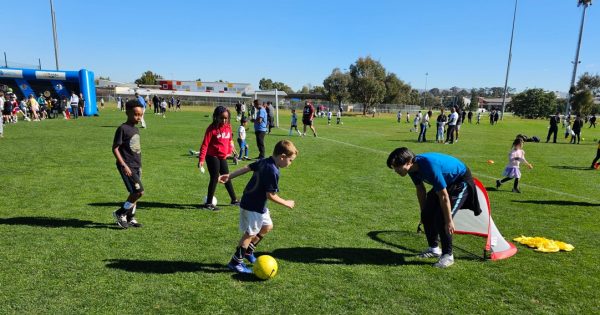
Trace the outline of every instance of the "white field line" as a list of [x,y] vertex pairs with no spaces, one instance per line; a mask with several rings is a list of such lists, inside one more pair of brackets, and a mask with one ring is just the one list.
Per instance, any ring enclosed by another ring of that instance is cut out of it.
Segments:
[[[589,201],[596,202],[597,200],[586,197],[554,190],[529,184],[520,184],[521,186],[528,187],[560,195],[570,197],[576,199]],[[317,139],[325,140],[328,141],[348,146],[365,150],[373,152],[387,155],[389,152],[366,147],[353,144],[333,139],[325,138],[318,135]],[[480,173],[472,173],[479,177],[490,179],[498,179],[495,177]],[[287,130],[282,128],[278,128],[282,130]],[[310,137],[313,138],[312,134]],[[305,137],[309,137],[308,135]]]

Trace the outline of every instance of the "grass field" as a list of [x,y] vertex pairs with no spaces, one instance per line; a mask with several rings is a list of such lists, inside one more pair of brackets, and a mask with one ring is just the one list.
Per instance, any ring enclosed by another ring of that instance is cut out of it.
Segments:
[[[509,118],[497,125],[464,125],[458,144],[416,143],[417,134],[409,132],[410,125],[396,122],[392,115],[373,118],[358,117],[344,118],[344,125],[326,125],[326,119],[316,119],[319,138],[291,136],[301,153],[289,169],[281,169],[280,196],[297,201],[293,210],[270,204],[275,228],[261,243],[258,252],[274,256],[279,262],[278,276],[265,282],[232,274],[225,267],[239,238],[237,208],[223,205],[220,212],[209,212],[198,207],[206,193],[208,178],[195,168],[197,160],[189,156],[188,149],[198,147],[209,120],[207,110],[168,113],[166,119],[147,114],[148,129],[141,129],[145,194],[139,204],[138,219],[146,225],[140,229],[118,230],[110,214],[125,200],[126,190],[116,170],[110,147],[116,127],[126,119],[124,114],[106,108],[99,117],[67,121],[59,119],[5,126],[5,138],[0,139],[1,180],[0,184],[0,314],[38,314],[105,313],[122,314],[161,313],[309,314],[472,313],[506,314],[533,313],[591,314],[600,312],[598,247],[600,236],[597,220],[599,206],[600,172],[587,169],[598,147],[592,140],[600,137],[600,129],[583,130],[584,142],[579,145],[561,144],[527,143],[524,148],[534,170],[523,170],[522,195],[510,192],[511,184],[489,191],[494,221],[507,240],[520,235],[541,236],[572,243],[576,250],[544,255],[517,244],[519,252],[509,259],[495,262],[480,260],[485,239],[461,235],[455,237],[455,265],[443,271],[430,266],[434,261],[420,261],[414,256],[426,246],[424,236],[414,233],[419,218],[414,186],[409,178],[401,178],[384,165],[389,151],[405,145],[417,153],[436,151],[450,154],[462,159],[488,188],[501,174],[514,136],[520,133],[545,139],[547,122]],[[287,138],[287,130],[277,129],[265,139],[269,152],[276,141]],[[233,180],[240,197],[249,175]],[[219,185],[216,195],[220,202],[229,201],[225,189]],[[249,133],[251,156],[257,155],[253,133]],[[282,115],[282,126],[288,127],[289,116]],[[429,140],[435,139],[434,129],[429,129]]]

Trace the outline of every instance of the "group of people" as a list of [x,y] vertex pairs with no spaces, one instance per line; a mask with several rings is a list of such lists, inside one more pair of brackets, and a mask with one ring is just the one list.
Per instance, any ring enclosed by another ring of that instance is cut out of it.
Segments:
[[[450,114],[445,114],[445,110],[442,108],[436,120],[436,142],[441,143],[452,144],[458,141],[460,132],[461,125],[468,119],[468,123],[472,123],[473,113],[472,111],[467,112],[461,110],[457,107],[450,107]],[[413,127],[409,130],[412,132],[419,132],[417,142],[427,142],[427,131],[431,126],[431,122],[433,115],[432,109],[423,114],[420,110],[415,116],[413,122]],[[402,118],[402,113],[400,110],[397,115],[397,122],[400,123]],[[481,112],[477,113],[477,125],[480,122]],[[406,112],[406,119],[408,123],[410,119],[410,113]]]
[[0,110],[2,113],[2,120],[0,126],[0,137],[3,137],[4,131],[4,124],[17,123],[20,115],[23,121],[38,122],[50,118],[56,118],[61,116],[65,119],[76,119],[84,114],[85,100],[82,94],[77,95],[75,91],[72,92],[70,97],[63,96],[59,99],[40,93],[38,97],[32,94],[19,100],[16,94],[10,89],[6,92],[0,92]]
[[[557,143],[558,125],[561,121],[564,129],[565,127],[564,138],[567,139],[571,137],[569,142],[572,144],[579,144],[581,140],[581,132],[584,127],[585,123],[580,114],[576,114],[572,122],[571,114],[566,115],[562,117],[559,111],[554,115],[550,116],[549,123],[549,128],[546,143],[548,143],[552,136],[553,143]],[[590,124],[588,128],[596,128],[596,117],[594,113],[593,115],[586,119]]]

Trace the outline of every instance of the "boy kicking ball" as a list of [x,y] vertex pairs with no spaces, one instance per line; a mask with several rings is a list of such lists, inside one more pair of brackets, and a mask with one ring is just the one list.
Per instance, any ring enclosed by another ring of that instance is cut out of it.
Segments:
[[243,259],[253,264],[256,259],[253,253],[259,243],[268,232],[272,230],[273,225],[267,205],[267,199],[291,209],[295,206],[294,200],[285,200],[277,195],[278,190],[279,170],[289,166],[299,153],[291,140],[283,140],[276,143],[272,156],[268,158],[259,160],[241,168],[229,174],[219,176],[219,182],[224,183],[252,170],[253,174],[244,191],[240,204],[240,230],[243,234],[227,268],[239,273],[253,273],[244,263]]
[[141,151],[139,130],[135,125],[141,122],[143,114],[143,108],[141,103],[136,100],[130,100],[126,104],[127,121],[117,128],[113,143],[113,153],[116,159],[116,165],[128,191],[129,195],[126,201],[121,208],[113,212],[114,217],[118,226],[124,229],[131,227],[139,227],[143,226],[135,219],[136,202],[142,197],[144,190],[141,181]]

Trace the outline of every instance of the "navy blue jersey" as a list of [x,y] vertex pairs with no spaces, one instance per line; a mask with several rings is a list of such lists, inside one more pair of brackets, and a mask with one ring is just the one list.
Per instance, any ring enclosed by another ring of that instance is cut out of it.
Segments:
[[248,166],[253,172],[252,177],[246,186],[240,203],[240,207],[246,210],[261,213],[266,213],[267,195],[268,192],[275,193],[279,191],[278,186],[279,174],[279,170],[272,156],[249,164]]

